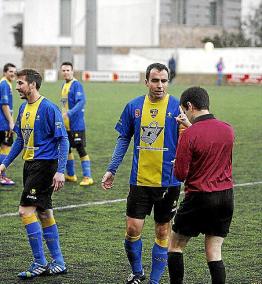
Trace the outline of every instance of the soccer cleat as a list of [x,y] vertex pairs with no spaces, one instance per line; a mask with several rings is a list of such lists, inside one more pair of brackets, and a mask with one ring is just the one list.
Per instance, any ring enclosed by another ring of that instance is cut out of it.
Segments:
[[138,274],[136,275],[132,273],[129,275],[126,281],[126,284],[137,284],[142,283],[142,280],[143,282],[146,278],[143,270],[142,273],[143,274]]
[[10,179],[6,177],[1,177],[0,180],[0,184],[3,185],[9,185],[7,186],[13,185],[16,183]]
[[65,181],[72,182],[76,182],[77,180],[77,176],[75,175],[71,176],[67,175],[65,175]]
[[90,177],[83,177],[83,179],[80,183],[80,186],[89,186],[93,184],[94,182],[92,178]]
[[18,275],[19,278],[24,279],[29,279],[45,274],[47,271],[48,267],[46,264],[46,266],[39,264],[35,262],[34,261],[27,271],[21,272]]
[[64,265],[58,264],[54,259],[52,262],[48,264],[48,268],[46,274],[49,275],[54,275],[65,274],[67,273],[67,269],[64,263]]

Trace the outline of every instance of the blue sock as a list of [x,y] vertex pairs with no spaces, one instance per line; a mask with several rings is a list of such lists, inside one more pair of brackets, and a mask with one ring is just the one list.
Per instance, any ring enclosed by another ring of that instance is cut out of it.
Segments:
[[[89,159],[88,155],[86,156],[81,158],[81,162],[82,172],[84,177],[91,177],[91,161]],[[84,158],[88,157],[88,160]]]
[[142,264],[142,242],[141,238],[133,242],[130,241],[125,239],[125,243],[124,243],[126,254],[132,269],[133,274],[142,274],[143,269]]
[[150,283],[154,284],[158,284],[165,270],[165,268],[167,265],[167,257],[168,259],[167,252],[167,247],[162,247],[155,243],[152,249],[152,268],[150,276]]
[[38,221],[27,224],[25,223],[24,219],[29,217],[22,217],[22,220],[25,225],[26,230],[27,232],[29,243],[31,247],[33,254],[34,257],[34,261],[42,265],[46,265],[47,263],[44,253],[42,238],[42,234],[41,227],[40,223]]
[[64,259],[61,250],[59,240],[59,236],[58,229],[56,224],[54,224],[51,226],[43,228],[43,235],[50,253],[52,258],[58,263],[62,265],[64,265]]
[[75,160],[73,159],[71,160],[67,160],[66,169],[68,175],[70,176],[74,176],[75,174]]

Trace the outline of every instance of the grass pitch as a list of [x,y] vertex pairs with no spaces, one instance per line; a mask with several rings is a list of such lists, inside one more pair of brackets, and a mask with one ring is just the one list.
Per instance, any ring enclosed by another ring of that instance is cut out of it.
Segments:
[[[114,188],[105,193],[100,187],[100,182],[111,156],[117,134],[114,130],[114,126],[118,119],[126,103],[132,98],[145,93],[146,89],[142,84],[100,83],[84,84],[88,98],[86,115],[87,129],[87,150],[92,162],[92,171],[95,182],[93,186],[84,189],[76,184],[67,184],[61,192],[54,194],[54,207],[85,204],[86,206],[54,211],[59,228],[62,248],[69,271],[68,275],[53,277],[40,277],[32,280],[20,281],[16,278],[17,273],[25,269],[31,261],[31,254],[24,229],[18,216],[3,215],[16,212],[22,189],[22,160],[18,157],[8,170],[8,174],[17,182],[14,187],[0,187],[0,284],[29,283],[50,283],[54,284],[75,283],[95,284],[124,283],[126,278],[130,271],[123,247],[123,242],[125,230],[125,201],[107,204],[99,204],[93,202],[108,200],[125,199],[127,195],[132,152],[130,148],[116,176]],[[210,95],[211,103],[211,111],[216,117],[232,124],[235,130],[236,136],[234,152],[234,180],[236,184],[262,181],[261,167],[262,147],[261,113],[262,99],[261,86],[250,86],[212,87],[206,87]],[[262,200],[261,196],[262,184],[257,183],[249,186],[240,186],[235,188],[235,211],[230,234],[225,240],[223,248],[223,257],[227,272],[227,283],[236,284],[261,284],[262,275],[261,268],[262,261],[261,238]],[[208,268],[204,256],[203,235],[191,240],[185,252],[185,284],[203,284],[210,283]],[[144,252],[143,257],[146,274],[149,275],[151,262],[151,248],[154,242],[153,217],[147,217],[143,235]],[[54,84],[44,84],[41,89],[42,94],[58,104],[61,82]],[[168,92],[178,97],[187,86],[171,86]],[[21,102],[15,91],[15,116]],[[161,283],[168,283],[168,276],[166,271]],[[77,172],[81,179],[80,165],[77,161]]]

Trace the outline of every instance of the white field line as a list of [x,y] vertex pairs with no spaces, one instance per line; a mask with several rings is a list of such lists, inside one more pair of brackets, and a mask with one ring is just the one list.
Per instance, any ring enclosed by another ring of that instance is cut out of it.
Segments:
[[[127,200],[125,199],[116,199],[114,200],[106,200],[102,201],[90,202],[82,204],[70,205],[58,207],[52,208],[55,210],[60,210],[60,211],[64,210],[91,206],[108,204],[122,202]],[[260,184],[262,184],[262,181],[258,181],[256,182],[252,182],[239,184],[235,184],[234,187],[239,187],[250,186]],[[0,218],[5,217],[17,216],[19,214],[16,212],[14,213],[10,213],[0,214]]]

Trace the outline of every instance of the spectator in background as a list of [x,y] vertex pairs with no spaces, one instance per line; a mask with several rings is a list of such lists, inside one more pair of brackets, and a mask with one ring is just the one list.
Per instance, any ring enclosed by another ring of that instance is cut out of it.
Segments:
[[63,77],[65,81],[62,87],[61,97],[63,118],[68,135],[70,144],[68,159],[66,168],[67,172],[65,176],[66,181],[73,182],[77,182],[77,177],[75,173],[75,164],[74,155],[71,150],[72,148],[76,148],[81,161],[81,163],[83,178],[81,182],[80,181],[80,186],[91,186],[94,182],[91,175],[91,164],[89,156],[86,151],[85,124],[85,116],[84,118],[86,100],[84,91],[83,87],[79,81],[74,78],[74,73],[73,66],[71,62],[63,62],[61,65],[61,72]]
[[223,79],[223,71],[225,66],[224,65],[223,60],[221,57],[216,65],[217,73],[217,85],[220,86],[222,85]]
[[[184,131],[179,141],[176,154],[175,167],[174,171],[175,175],[179,180],[184,182],[185,188],[185,196],[183,200],[180,204],[173,224],[171,236],[169,244],[168,261],[168,265],[171,284],[183,284],[184,272],[183,252],[191,237],[196,237],[201,233],[205,235],[205,253],[212,280],[212,284],[225,284],[226,274],[221,252],[224,239],[228,233],[232,218],[234,205],[232,167],[232,154],[234,139],[234,131],[230,125],[215,118],[209,111],[209,97],[206,91],[199,87],[193,87],[184,91],[181,96],[180,103],[182,108],[192,125]],[[183,120],[178,118],[179,122],[183,123]]]
[[170,73],[169,81],[171,84],[174,79],[175,81],[176,73],[176,58],[175,60],[173,53],[172,55],[168,62],[169,73]]
[[[13,130],[14,126],[13,115],[13,105],[12,86],[12,82],[15,78],[16,67],[13,63],[8,63],[4,65],[3,72],[3,77],[0,81],[0,165],[10,151],[10,148],[13,143]],[[0,180],[1,185],[13,185],[16,183],[9,178],[8,178],[4,172]]]

